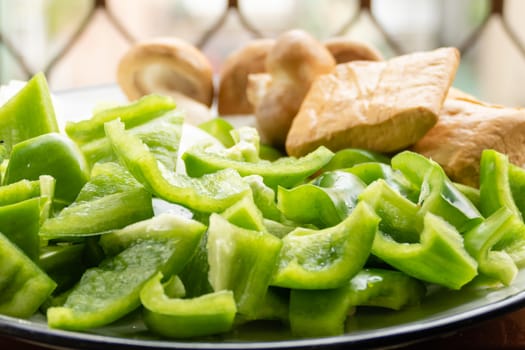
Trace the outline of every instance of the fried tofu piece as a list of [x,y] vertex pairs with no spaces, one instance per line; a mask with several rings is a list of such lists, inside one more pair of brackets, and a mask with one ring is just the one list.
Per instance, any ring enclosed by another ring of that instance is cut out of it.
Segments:
[[433,159],[441,165],[449,177],[454,181],[475,187],[479,186],[479,170],[481,154],[484,149],[492,149],[508,155],[511,163],[521,166],[525,165],[525,153],[522,148],[525,143],[525,109],[512,108],[485,103],[456,89],[451,89],[441,111],[438,123],[420,140],[413,146],[413,150]]
[[387,61],[374,62],[370,61],[356,61],[337,65],[333,72],[318,77],[312,85],[295,118],[286,139],[286,149],[289,155],[302,156],[323,144],[334,151],[350,147],[360,148],[387,153],[398,151],[413,145],[437,122],[439,112],[454,78],[459,62],[459,51],[454,48],[441,48],[433,51],[415,53],[396,57]]

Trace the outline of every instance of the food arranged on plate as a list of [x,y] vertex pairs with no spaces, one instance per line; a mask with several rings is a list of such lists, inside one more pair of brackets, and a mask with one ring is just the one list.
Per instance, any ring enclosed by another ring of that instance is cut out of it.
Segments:
[[[130,103],[95,110],[89,119],[68,123],[60,133],[45,77],[38,73],[0,109],[1,164],[0,209],[0,314],[24,319],[43,312],[50,328],[88,332],[114,323],[137,309],[152,336],[175,339],[196,338],[231,333],[247,323],[263,320],[280,323],[296,338],[333,336],[353,331],[344,325],[348,319],[371,308],[394,310],[416,307],[436,290],[493,289],[511,285],[525,262],[525,171],[520,148],[512,146],[522,141],[523,110],[487,104],[451,87],[460,58],[456,48],[445,48],[385,59],[370,46],[341,39],[321,43],[302,31],[290,31],[273,40],[258,40],[232,54],[219,78],[218,113],[255,114],[256,125],[235,127],[224,118],[214,116],[211,106],[214,96],[210,64],[200,51],[179,39],[157,39],[135,45],[119,64],[118,81]],[[208,134],[198,142],[192,135],[198,132]]]

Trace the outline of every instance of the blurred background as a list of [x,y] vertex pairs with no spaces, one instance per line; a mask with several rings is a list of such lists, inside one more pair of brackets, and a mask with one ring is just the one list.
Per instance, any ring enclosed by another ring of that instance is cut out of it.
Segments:
[[274,37],[287,29],[302,28],[321,40],[335,36],[343,36],[367,42],[381,51],[387,58],[400,54],[446,46],[456,46],[462,51],[462,61],[454,85],[489,102],[514,106],[525,106],[525,0],[250,0],[0,0],[0,84],[16,79],[25,80],[37,71],[45,71],[51,88],[55,91],[114,83],[117,65],[120,58],[135,41],[157,36],[175,36],[185,39],[202,49],[218,72],[226,56],[255,37]]

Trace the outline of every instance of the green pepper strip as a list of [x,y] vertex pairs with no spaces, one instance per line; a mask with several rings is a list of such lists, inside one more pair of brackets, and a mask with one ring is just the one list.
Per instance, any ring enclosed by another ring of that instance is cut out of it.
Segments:
[[194,146],[185,152],[182,157],[185,163],[188,175],[193,176],[200,176],[223,169],[229,168],[237,170],[243,176],[257,174],[263,177],[265,184],[273,188],[280,186],[288,188],[298,184],[309,176],[313,174],[328,162],[332,158],[333,154],[330,150],[322,146],[309,154],[301,158],[283,157],[273,162],[262,160],[255,161],[235,159],[229,156],[213,149],[200,146]]
[[387,263],[410,276],[429,282],[445,286],[452,289],[459,289],[474,278],[477,274],[477,262],[468,254],[463,245],[463,238],[454,227],[439,217],[431,213],[427,213],[424,217],[424,227],[421,233],[420,243],[399,243],[379,230],[372,247],[372,253]]
[[0,261],[2,261],[0,268],[0,314],[22,318],[27,318],[33,315],[42,304],[51,294],[57,284],[51,279],[28,257],[16,246],[7,239],[4,235],[0,234]]
[[39,266],[58,284],[53,294],[58,294],[63,292],[72,287],[80,278],[83,272],[86,270],[87,266],[84,260],[84,254],[85,244],[50,245],[40,248]]
[[237,309],[232,291],[223,290],[190,299],[174,298],[168,297],[161,282],[163,275],[159,272],[145,284],[140,293],[140,299],[144,308],[144,322],[150,330],[159,335],[171,338],[185,338],[210,335],[227,332],[232,329]]
[[283,243],[278,269],[274,275],[272,285],[283,287],[301,289],[324,289],[340,287],[363,267],[368,257],[380,219],[366,203],[360,202],[346,219],[337,225],[320,231],[303,228],[298,228],[291,232],[282,239]]
[[367,163],[369,162],[389,164],[391,159],[379,153],[371,151],[360,149],[349,148],[337,151],[334,155],[330,162],[325,165],[322,170],[327,171],[349,168],[361,163]]
[[39,196],[40,194],[40,180],[34,180],[32,181],[24,179],[8,185],[0,186],[0,206],[12,204],[28,199]]
[[38,261],[40,244],[39,232],[41,216],[41,208],[45,199],[38,197],[20,202],[0,207],[0,231],[22,250],[30,258],[35,261]]
[[333,226],[337,224],[347,217],[356,205],[358,195],[365,189],[365,184],[356,176],[352,174],[340,171],[325,172],[312,181],[311,183],[297,186],[291,189],[278,188],[277,199],[278,207],[285,217],[300,224],[313,224],[321,228]]
[[[484,150],[482,153],[480,169],[480,207],[483,214],[487,216],[495,212],[502,207],[504,207],[511,211],[522,223],[513,230],[509,230],[494,247],[498,250],[503,250],[509,254],[517,265],[520,266],[525,262],[525,226],[521,212],[515,202],[510,181],[510,169],[508,156],[493,150]],[[511,173],[516,174],[516,169]],[[517,179],[514,175],[512,179]]]
[[10,153],[13,146],[20,142],[46,133],[59,132],[59,129],[55,114],[47,82],[43,73],[36,73],[19,92],[2,106],[0,108],[0,137],[7,152]]
[[474,257],[478,262],[479,266],[479,271],[485,275],[500,281],[506,285],[510,285],[518,273],[518,269],[516,265],[509,254],[503,250],[491,250],[504,236],[508,236],[508,232],[518,232],[523,224],[515,214],[505,207],[501,207],[481,224],[464,234],[465,246],[470,255]]
[[379,225],[379,229],[383,232],[391,236],[398,242],[411,243],[418,242],[420,238],[420,233],[423,228],[423,220],[418,206],[403,196],[388,185],[385,180],[379,179],[368,186],[359,196],[359,200],[365,202],[370,205],[381,219]]
[[95,113],[91,119],[75,122],[67,122],[65,130],[68,136],[79,144],[83,144],[105,136],[104,127],[104,123],[120,118],[125,124],[127,129],[152,120],[165,113],[172,110],[176,107],[175,103],[170,97],[152,94],[145,96],[133,103],[103,110]]
[[220,214],[223,216],[223,217],[233,224],[248,230],[259,231],[265,232],[266,228],[264,224],[262,214],[255,204],[252,195],[247,195]]
[[89,169],[86,161],[82,153],[78,148],[76,144],[64,135],[56,133],[48,133],[24,141],[14,145],[4,178],[3,184],[11,184],[24,179],[31,180],[36,180],[42,175],[49,175],[56,179],[55,196],[55,200],[65,204],[69,204],[73,202],[84,184],[86,183],[89,177]]
[[271,188],[265,185],[262,177],[258,175],[250,175],[245,177],[242,179],[251,187],[254,202],[262,213],[263,217],[277,221],[283,221],[283,215],[277,206],[275,199],[276,198],[275,191]]
[[152,217],[153,213],[151,195],[147,190],[138,189],[113,194],[87,202],[81,202],[73,206],[69,206],[62,210],[58,216],[46,220],[40,229],[40,237],[47,239],[78,239],[86,236],[97,235],[121,228],[129,224]]
[[[141,139],[155,155],[168,169],[175,170],[176,166],[178,150],[182,131],[183,118],[178,111],[171,111],[146,123],[127,129],[129,133]],[[99,162],[114,161],[118,160],[107,137],[103,137],[91,141],[81,145],[80,148],[91,165]]]
[[351,309],[356,306],[368,306],[381,307],[398,310],[406,306],[418,304],[425,294],[425,287],[423,283],[398,271],[379,269],[363,269],[346,284],[340,288],[328,290],[292,290],[290,296],[290,324],[293,335],[305,337],[313,337],[339,335],[344,332],[344,323]]
[[369,162],[365,163],[362,163],[355,165],[350,168],[342,169],[342,170],[353,174],[357,176],[367,185],[369,185],[373,182],[380,179],[385,181],[388,185],[413,202],[417,203],[419,194],[419,188],[417,187],[411,182],[398,170],[394,170],[390,165],[377,162]]
[[484,219],[477,209],[454,185],[446,175],[443,169],[435,162],[419,154],[409,151],[405,151],[398,154],[391,159],[392,167],[399,170],[420,189],[420,195],[421,211],[423,214],[429,212],[447,219],[460,232],[464,232],[477,225]]
[[219,140],[224,147],[232,147],[235,143],[235,142],[230,132],[235,129],[229,122],[222,118],[214,118],[201,124],[198,127],[217,139]]
[[506,207],[521,219],[521,213],[514,201],[509,181],[509,165],[508,156],[493,150],[484,150],[482,153],[480,168],[480,204],[483,215],[488,216],[492,214],[502,207]]
[[225,209],[235,202],[248,192],[249,188],[236,171],[229,169],[199,178],[193,178],[170,171],[161,164],[149,150],[147,146],[138,138],[126,132],[123,125],[120,121],[116,120],[106,124],[106,133],[118,157],[139,182],[156,195],[166,200],[181,204],[199,211],[208,212],[219,212]]
[[206,231],[206,226],[194,220],[188,219],[169,213],[164,213],[147,220],[140,221],[100,237],[99,243],[107,255],[116,255],[139,240],[158,239],[166,239],[176,235],[180,240],[177,257],[186,262],[195,250],[202,235]]
[[[179,272],[189,259],[199,241],[203,231],[202,225],[195,223],[189,223],[179,226],[182,221],[178,220],[173,221],[162,217],[153,219],[145,226],[151,230],[144,232],[135,226],[112,235],[106,243],[117,242],[120,247],[131,245],[117,255],[107,258],[98,267],[87,270],[69,295],[63,307],[50,307],[47,312],[48,323],[50,327],[74,330],[84,330],[105,325],[118,319],[136,308],[140,305],[139,294],[144,284],[159,271],[169,275]],[[159,223],[168,226],[159,228]]]
[[509,183],[513,199],[522,216],[522,218],[525,213],[525,169],[511,163],[508,163],[508,171]]
[[233,290],[239,313],[249,318],[257,314],[257,310],[265,295],[277,263],[282,243],[280,239],[268,233],[248,230],[234,225],[218,214],[211,214],[207,242],[209,269],[209,280],[215,291],[226,290]]

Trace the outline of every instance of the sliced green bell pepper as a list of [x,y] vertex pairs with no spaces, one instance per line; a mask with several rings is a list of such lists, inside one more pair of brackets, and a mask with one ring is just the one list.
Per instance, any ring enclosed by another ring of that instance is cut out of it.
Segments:
[[279,187],[277,194],[277,201],[278,207],[285,217],[300,224],[313,224],[320,228],[324,228],[336,225],[348,216],[356,205],[358,195],[365,189],[365,184],[356,176],[352,174],[340,171],[324,172],[314,179],[311,183],[300,185],[290,189]]
[[521,212],[514,201],[509,178],[509,165],[508,156],[493,150],[484,150],[482,153],[480,167],[480,205],[483,215],[488,216],[492,214],[502,207],[506,207],[521,219]]
[[[523,221],[522,213],[516,204],[510,181],[510,169],[508,156],[493,150],[484,150],[481,157],[480,172],[480,208],[482,213],[487,216],[491,215],[501,208],[504,207],[511,211],[521,221],[521,225],[514,230],[508,231],[506,235],[501,238],[496,247],[500,250],[503,246],[506,252],[511,255],[516,264],[521,265],[525,262],[525,225]],[[512,174],[516,174],[515,168]]]
[[31,199],[8,205],[0,206],[0,231],[10,240],[15,244],[30,258],[35,261],[38,261],[40,244],[39,232],[41,217],[41,210],[44,199],[36,197]]
[[106,123],[106,132],[115,152],[121,161],[134,176],[141,183],[151,192],[163,199],[174,202],[199,211],[208,212],[219,212],[225,209],[235,202],[248,192],[249,188],[236,171],[228,169],[212,174],[206,175],[200,178],[194,178],[181,174],[177,174],[167,169],[163,165],[140,139],[126,132],[123,125],[119,120]]
[[519,218],[506,207],[501,207],[482,223],[464,234],[465,246],[470,255],[477,260],[480,273],[497,280],[506,285],[510,285],[518,273],[518,269],[512,258],[504,249],[500,250],[491,249],[501,241],[503,237],[507,236],[511,233],[519,232],[523,224]]
[[419,187],[417,187],[411,182],[398,170],[394,170],[390,165],[377,162],[367,162],[365,163],[360,163],[350,168],[343,169],[343,171],[351,173],[357,176],[367,185],[369,185],[373,182],[380,179],[385,181],[389,186],[397,191],[405,197],[415,203],[418,203],[419,191]]
[[[63,306],[57,307],[52,307],[47,310],[48,327],[72,330],[85,330],[106,325],[120,318],[140,306],[140,291],[146,282],[158,272],[166,268],[167,264],[178,251],[178,239],[174,237],[170,239],[155,239],[139,241],[115,256],[107,258],[97,267],[89,269],[85,272],[77,285],[72,289]],[[171,274],[172,271],[163,271]]]
[[0,186],[0,206],[12,204],[28,199],[40,196],[40,180],[26,180],[24,179],[8,185]]
[[377,163],[390,164],[390,159],[386,156],[379,153],[367,150],[351,148],[346,148],[348,149],[343,149],[336,152],[330,162],[324,166],[322,170],[325,171],[339,170],[341,169],[350,168],[358,164],[372,162]]
[[337,335],[343,334],[345,321],[351,309],[356,306],[370,306],[387,308],[395,310],[399,310],[405,306],[418,304],[425,294],[426,290],[423,283],[398,271],[379,269],[364,269],[359,272],[348,282],[340,288],[325,290],[306,290],[292,289],[290,296],[290,325],[292,334],[303,337],[313,337]]
[[252,195],[246,195],[241,199],[223,212],[221,213],[222,217],[223,217],[233,224],[240,227],[249,230],[266,232],[266,228],[264,224],[262,214],[255,204]]
[[410,243],[418,242],[420,238],[420,233],[423,228],[423,219],[419,211],[419,207],[388,185],[385,180],[379,179],[368,186],[360,195],[359,200],[367,203],[376,213],[381,219],[379,225],[379,229],[399,242]]
[[0,268],[0,314],[14,317],[25,318],[32,316],[50,295],[56,287],[56,283],[50,278],[23,252],[8,239],[4,235],[0,234],[0,261],[2,261]]
[[47,82],[43,73],[36,73],[20,91],[0,108],[0,139],[9,154],[13,146],[22,141],[44,134],[54,132],[58,132],[59,130]]
[[[334,154],[325,147],[320,147],[306,156],[298,159],[290,157],[284,157],[272,162],[258,159],[259,145],[257,141],[238,143],[226,150],[218,150],[213,147],[200,145],[192,147],[182,155],[188,175],[196,177],[215,172],[219,170],[229,168],[237,170],[243,176],[257,174],[263,177],[265,184],[273,188],[277,188],[277,186],[287,187],[291,187],[303,181],[309,176],[313,174],[328,162]],[[249,128],[238,131],[241,135],[236,137],[242,141],[242,134],[252,135],[252,132],[248,132]],[[249,153],[247,149],[251,150]]]
[[[185,261],[189,259],[195,250],[202,236],[206,229],[206,226],[194,220],[188,219],[169,213],[165,213],[146,220],[140,221],[100,237],[99,243],[106,254],[110,256],[115,255],[140,240],[165,239],[176,236],[179,241],[178,251],[175,258]],[[182,263],[174,263],[178,266]]]
[[513,199],[515,204],[519,210],[523,217],[525,214],[525,169],[511,163],[508,163],[508,171],[509,183]]
[[361,271],[351,279],[347,287],[351,305],[358,306],[369,306],[386,308],[394,310],[399,310],[407,306],[414,305],[418,305],[426,294],[426,288],[424,283],[399,271],[376,268],[368,268]]
[[54,291],[54,295],[64,292],[72,287],[80,278],[83,273],[87,268],[87,264],[84,260],[84,255],[85,243],[79,244],[48,245],[41,248],[38,264],[57,284],[57,286]]
[[[183,116],[177,111],[170,111],[147,122],[128,129],[128,132],[142,140],[162,163],[170,170],[175,170],[176,166],[178,149],[180,142],[182,132]],[[114,153],[110,142],[107,137],[102,137],[91,141],[81,145],[80,148],[88,161],[92,165],[98,162],[117,161],[117,157]]]
[[57,133],[48,133],[18,143],[13,147],[3,182],[6,184],[11,184],[24,179],[31,180],[36,180],[42,175],[49,175],[56,179],[55,195],[55,199],[61,203],[68,204],[72,203],[75,199],[82,187],[87,181],[89,177],[89,168],[83,155],[75,143],[65,136]]
[[271,188],[265,185],[262,177],[258,175],[250,175],[243,178],[245,182],[249,185],[252,191],[253,199],[256,205],[262,213],[263,217],[269,219],[277,221],[284,221],[284,217],[282,213],[279,209],[276,202],[276,196],[275,191]]
[[459,289],[474,278],[477,274],[477,263],[467,252],[463,244],[463,238],[453,226],[440,217],[428,212],[424,217],[424,226],[420,236],[420,243],[400,243],[394,240],[391,236],[379,231],[374,240],[371,252],[385,262],[408,275],[430,283],[435,283],[453,289]]
[[98,164],[93,168],[90,180],[84,185],[77,198],[71,205],[65,208],[56,216],[45,221],[40,230],[40,236],[46,239],[77,239],[87,236],[96,235],[121,228],[132,223],[153,217],[152,197],[127,171],[117,164],[113,163]]
[[162,281],[163,274],[158,273],[145,284],[140,293],[140,299],[144,309],[144,321],[148,328],[155,333],[170,338],[185,338],[210,335],[227,332],[232,329],[237,309],[232,291],[224,290],[189,299],[167,297]]
[[276,286],[299,289],[326,289],[340,287],[362,269],[369,255],[380,219],[366,203],[360,202],[346,219],[337,225],[323,230],[315,230],[303,228],[298,228],[291,232],[282,239],[283,245],[279,259],[278,268],[273,277],[272,285]]
[[214,118],[201,124],[198,127],[206,132],[220,141],[223,146],[228,148],[234,146],[235,142],[230,132],[235,128],[228,121],[222,118]]
[[201,239],[197,248],[191,258],[178,275],[185,287],[186,296],[191,298],[214,292],[210,282],[208,277],[209,273],[208,252],[207,247],[207,231]]
[[420,189],[419,203],[423,214],[429,212],[444,218],[454,226],[460,232],[465,232],[479,224],[483,219],[477,208],[469,201],[467,197],[456,188],[452,182],[446,175],[443,169],[435,162],[419,154],[408,151],[404,151],[394,156],[391,161],[393,168],[399,170]]
[[265,295],[274,271],[277,265],[278,258],[282,243],[280,239],[268,233],[244,229],[234,225],[218,214],[211,214],[209,223],[207,243],[209,270],[209,281],[215,291],[232,290],[234,294],[239,313],[249,318],[255,317],[257,310]]
[[154,119],[176,108],[176,104],[170,97],[153,94],[147,95],[132,103],[99,111],[94,114],[90,119],[77,122],[67,122],[65,130],[69,137],[79,144],[83,144],[105,136],[104,125],[105,123],[119,118],[126,126],[126,128],[131,128]]

